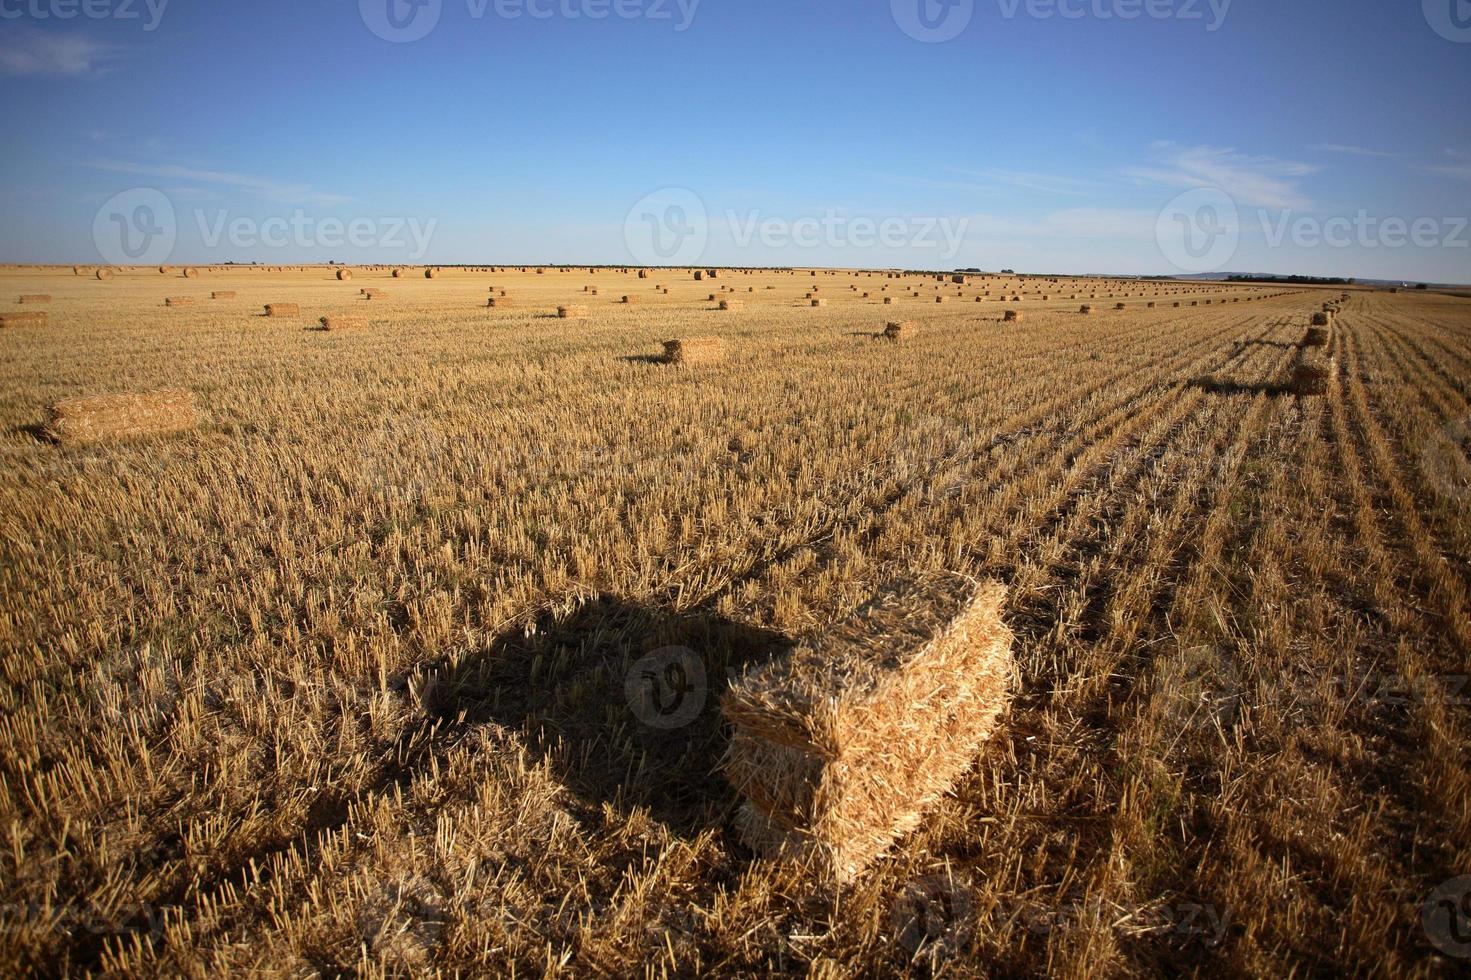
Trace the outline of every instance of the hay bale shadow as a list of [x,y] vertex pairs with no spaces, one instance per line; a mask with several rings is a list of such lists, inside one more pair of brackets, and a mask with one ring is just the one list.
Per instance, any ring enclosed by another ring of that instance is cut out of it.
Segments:
[[720,712],[720,701],[731,680],[747,666],[786,654],[792,645],[788,637],[702,612],[678,614],[604,594],[561,617],[546,613],[528,629],[515,631],[436,678],[435,712],[451,723],[492,721],[522,733],[533,757],[549,761],[558,780],[596,812],[605,802],[622,811],[641,806],[676,833],[690,837],[722,823],[739,800],[717,767],[730,738]]
[[881,331],[849,331],[846,336],[857,337],[862,337],[876,340],[881,339],[885,339],[885,334]]
[[1259,382],[1245,383],[1220,378],[1213,376],[1204,376],[1187,381],[1187,387],[1198,388],[1212,394],[1220,395],[1265,394],[1269,397],[1280,397],[1296,393],[1291,386],[1274,383]]
[[639,363],[653,365],[664,365],[670,363],[664,355],[644,354],[637,355],[623,355],[619,358],[625,362],[634,363]]

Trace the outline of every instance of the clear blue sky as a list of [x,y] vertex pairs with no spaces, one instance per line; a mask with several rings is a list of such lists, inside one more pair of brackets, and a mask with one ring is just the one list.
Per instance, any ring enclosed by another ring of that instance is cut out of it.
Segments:
[[[0,0],[0,123],[9,138],[0,166],[0,261],[103,262],[117,222],[172,228],[169,262],[514,262],[633,263],[645,257],[646,223],[702,231],[679,257],[712,264],[1017,268],[1022,271],[1143,273],[1198,272],[1161,238],[1184,191],[1226,195],[1240,239],[1224,259],[1228,269],[1471,282],[1471,4],[1458,0],[1014,0],[788,0],[415,0],[282,1]],[[171,216],[137,210],[139,188],[161,192]],[[354,243],[333,221],[359,225]]]

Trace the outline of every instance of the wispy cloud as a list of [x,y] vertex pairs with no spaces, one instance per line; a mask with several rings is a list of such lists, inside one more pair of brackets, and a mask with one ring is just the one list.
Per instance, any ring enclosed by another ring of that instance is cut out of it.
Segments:
[[1289,209],[1308,209],[1312,202],[1298,188],[1299,179],[1318,172],[1320,168],[1307,164],[1239,153],[1234,150],[1206,146],[1186,147],[1170,142],[1160,142],[1152,146],[1156,159],[1149,164],[1125,169],[1124,174],[1137,180],[1187,188],[1217,187],[1241,205]]
[[1157,216],[1155,212],[1123,209],[1079,208],[1052,212],[1037,218],[1019,218],[981,214],[968,217],[968,237],[994,238],[1004,240],[1029,238],[1062,240],[1087,239],[1154,241]]
[[1358,146],[1330,143],[1313,145],[1310,149],[1323,152],[1366,157],[1387,158],[1395,158],[1402,155]]
[[191,168],[173,164],[155,165],[138,164],[124,161],[100,160],[89,165],[99,170],[224,187],[247,192],[276,203],[307,204],[327,207],[349,202],[350,198],[343,195],[317,191],[304,184],[291,184],[248,175]]
[[1022,189],[1050,195],[1080,196],[1097,186],[1095,181],[1065,176],[1006,170],[994,168],[979,170],[952,170],[952,172],[977,179],[985,189]]
[[84,77],[99,74],[108,67],[108,63],[118,50],[81,36],[52,34],[24,27],[7,29],[4,37],[0,37],[0,73],[12,76]]
[[1424,173],[1447,177],[1458,180],[1471,181],[1471,153],[1454,149],[1447,149],[1444,154],[1456,162],[1451,164],[1438,164],[1421,166],[1416,169]]

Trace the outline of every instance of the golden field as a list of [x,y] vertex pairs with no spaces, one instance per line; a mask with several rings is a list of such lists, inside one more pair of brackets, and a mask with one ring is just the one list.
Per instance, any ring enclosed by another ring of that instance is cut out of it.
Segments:
[[[1464,967],[1426,930],[1426,896],[1471,868],[1471,486],[1466,454],[1471,395],[1471,299],[1351,289],[1330,334],[1326,394],[1305,397],[1288,384],[1310,316],[1343,290],[1107,280],[732,271],[698,283],[689,270],[444,271],[356,269],[346,282],[317,269],[121,270],[107,282],[64,269],[0,269],[0,306],[48,316],[0,331],[0,973],[135,975],[817,975],[1445,974]],[[738,798],[723,776],[719,692],[730,675],[832,625],[898,575],[938,568],[1002,581],[1018,669],[1013,704],[967,777],[860,881],[835,892],[788,863],[755,859],[731,830]],[[83,394],[191,391],[201,420],[180,434],[57,446],[39,435],[51,404]],[[694,651],[709,681],[689,722],[647,725],[624,694],[631,664],[672,645]],[[722,363],[660,364],[664,340],[720,336]],[[363,317],[354,330],[314,330],[320,317]],[[298,316],[263,317],[269,303],[297,303]],[[889,321],[913,322],[898,342],[880,337]]]

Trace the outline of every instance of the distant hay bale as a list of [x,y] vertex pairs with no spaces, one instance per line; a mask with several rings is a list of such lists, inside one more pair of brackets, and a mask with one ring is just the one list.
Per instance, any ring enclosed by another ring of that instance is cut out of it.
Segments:
[[892,321],[887,323],[883,335],[890,340],[898,340],[913,336],[916,330],[916,324],[912,321]]
[[704,337],[682,338],[664,342],[665,353],[663,358],[666,363],[692,365],[719,363],[725,359],[725,345],[720,337]]
[[158,268],[158,273],[166,275],[171,271],[170,267],[166,265],[160,265]]
[[1013,310],[1006,310],[1004,314],[1003,321],[1016,322],[1023,320],[1023,314],[1021,311]]
[[1328,326],[1330,323],[1330,317],[1328,313],[1321,312],[1312,314],[1311,323],[1312,326]]
[[112,269],[100,268],[95,271],[95,278],[104,281],[112,279],[114,275]]
[[504,296],[492,296],[488,298],[487,307],[492,308],[502,308],[509,307],[514,305],[511,297]]
[[20,294],[18,298],[18,303],[23,305],[46,304],[51,302],[52,298],[50,294]]
[[439,273],[437,269],[431,268],[426,268],[423,276],[427,279],[434,279],[438,277]]
[[1116,303],[1114,309],[1117,310],[1122,310],[1126,309],[1126,303],[1120,302]]
[[1083,315],[1091,315],[1094,311],[1092,306],[1084,304],[1080,308],[1079,313]]
[[167,297],[165,301],[165,306],[170,307],[180,307],[193,306],[195,301],[193,297],[181,296]]
[[265,312],[267,317],[294,317],[299,316],[299,306],[295,303],[273,303],[265,305]]
[[745,798],[737,823],[745,842],[761,856],[810,862],[820,877],[845,884],[854,880],[897,839],[913,829],[971,766],[1008,704],[1013,669],[1012,635],[1000,618],[1005,588],[950,573],[930,572],[900,579],[824,635],[735,679],[722,701],[722,712],[734,731],[723,764],[731,783]]
[[211,299],[234,299],[236,295],[235,291],[213,291],[211,294]]
[[197,278],[199,274],[198,269],[187,267],[183,269],[182,274],[184,278]]
[[572,305],[564,305],[558,307],[557,312],[558,317],[563,319],[576,318],[580,318],[586,316],[587,310],[586,306]]
[[84,270],[79,266],[73,266],[72,271],[74,276],[81,276],[85,274]]
[[636,305],[640,303],[641,299],[638,295],[631,294],[622,296],[621,302],[626,305]]
[[371,299],[380,295],[380,291],[376,288],[372,287],[364,287],[360,289],[360,295],[367,299]]
[[740,300],[730,299],[722,299],[719,303],[719,309],[727,311],[740,311],[744,309],[744,302]]
[[0,313],[0,328],[9,328],[25,326],[45,326],[48,321],[48,313],[41,311],[25,311],[27,312]]
[[703,271],[697,270],[693,273],[693,277],[695,281],[703,281],[705,275]]
[[1322,326],[1309,327],[1300,345],[1304,347],[1326,347],[1329,342],[1329,332],[1327,328]]
[[892,305],[894,301],[894,298],[890,296],[885,296],[882,301],[884,305]]
[[364,329],[369,325],[366,317],[351,315],[327,315],[319,318],[319,323],[323,331],[336,331],[356,329]]
[[649,274],[647,269],[640,269],[637,274],[637,278],[642,279],[647,279]]
[[403,277],[404,270],[398,268],[394,268],[391,273],[391,277],[396,279]]
[[1156,302],[1148,302],[1145,307],[1152,309],[1156,307]]
[[44,428],[45,435],[60,443],[79,444],[144,435],[182,431],[197,425],[197,415],[193,393],[180,390],[166,390],[148,393],[83,396],[61,401],[52,406],[49,420]]
[[935,304],[942,304],[947,301],[947,297],[938,294],[935,298]]
[[345,268],[338,268],[335,274],[338,281],[347,281],[352,279],[352,275],[351,271]]
[[826,305],[827,300],[822,298],[812,298],[810,302],[811,307],[821,307]]

